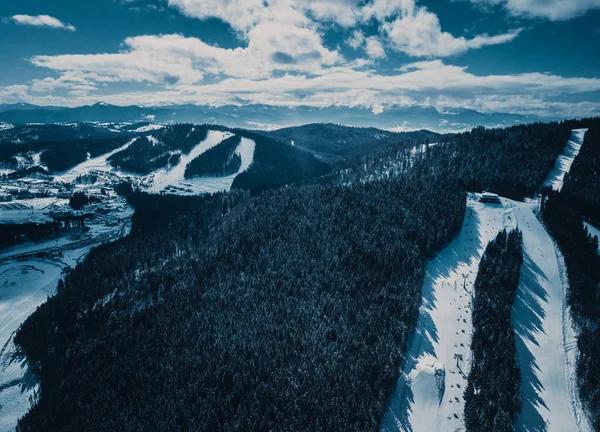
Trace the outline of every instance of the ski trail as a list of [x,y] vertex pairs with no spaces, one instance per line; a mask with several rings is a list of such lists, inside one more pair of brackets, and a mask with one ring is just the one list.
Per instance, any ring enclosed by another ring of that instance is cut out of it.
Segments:
[[153,185],[151,189],[152,192],[159,192],[168,186],[175,186],[185,180],[185,169],[188,163],[208,150],[222,142],[225,139],[233,135],[229,132],[213,131],[209,131],[206,139],[196,145],[188,155],[182,154],[178,163],[174,166],[170,168],[161,169],[156,172],[151,174],[153,178]]
[[207,193],[213,193],[230,190],[234,180],[241,173],[247,170],[253,161],[255,146],[255,142],[246,138],[242,138],[235,152],[241,156],[241,165],[239,171],[231,175],[220,177],[201,177],[186,179],[184,177],[185,168],[190,161],[207,150],[217,145],[225,139],[233,135],[227,132],[210,131],[207,139],[193,150],[193,154],[187,157],[182,156],[180,163],[174,168],[168,171],[163,169],[157,173],[152,174],[153,180],[153,185],[149,190],[154,193],[163,192],[167,192],[176,193],[182,195],[195,195]]
[[93,170],[111,172],[114,168],[108,163],[108,159],[113,155],[125,149],[138,139],[137,137],[132,139],[122,146],[103,155],[89,159],[77,165],[71,169],[61,174],[57,174],[54,181],[61,181],[67,183],[71,183],[80,175],[84,175]]
[[471,292],[477,273],[481,257],[488,243],[504,228],[511,229],[517,226],[513,206],[503,199],[501,204],[485,204],[478,202],[478,194],[468,198],[466,215],[459,236],[427,265],[422,291],[423,301],[415,331],[410,340],[403,372],[400,377],[381,425],[381,431],[427,432],[464,430],[464,405],[463,394],[470,368],[470,342],[472,330],[471,317]]
[[516,298],[511,317],[516,334],[517,359],[522,375],[521,391],[523,399],[523,407],[515,425],[515,431],[533,432],[590,430],[586,428],[580,429],[571,404],[570,379],[574,379],[574,375],[569,370],[566,356],[563,323],[564,300],[566,293],[560,275],[560,268],[552,239],[530,209],[522,203],[514,203],[519,226],[523,234],[523,254],[524,258]]
[[575,158],[579,152],[587,129],[574,129],[571,134],[571,136],[562,152],[557,159],[553,168],[549,173],[542,186],[550,186],[554,189],[560,191],[562,188],[564,181],[565,174],[568,173]]

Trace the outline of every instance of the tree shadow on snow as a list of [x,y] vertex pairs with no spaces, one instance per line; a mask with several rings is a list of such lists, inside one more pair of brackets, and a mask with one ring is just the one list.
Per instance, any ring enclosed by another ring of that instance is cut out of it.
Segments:
[[523,401],[522,409],[515,425],[515,430],[526,432],[548,432],[548,426],[538,410],[543,407],[548,409],[541,396],[543,387],[538,377],[539,368],[533,355],[525,343],[530,342],[538,345],[535,335],[543,331],[542,320],[546,316],[541,302],[546,303],[548,295],[539,281],[546,278],[540,268],[525,254],[521,270],[518,294],[513,307],[512,321],[516,332],[515,340],[517,355],[521,373],[521,390]]
[[414,396],[409,375],[416,366],[420,358],[427,355],[436,356],[434,345],[439,340],[438,331],[432,318],[431,311],[437,308],[436,290],[450,289],[451,285],[448,280],[451,276],[456,274],[459,267],[465,264],[470,264],[472,260],[480,258],[480,252],[482,244],[478,234],[481,222],[478,214],[467,207],[460,234],[448,246],[426,265],[424,281],[422,291],[422,303],[417,324],[414,332],[410,338],[403,371],[391,398],[388,409],[384,416],[381,426],[381,431],[395,431],[414,432],[410,420],[410,415],[414,401]]

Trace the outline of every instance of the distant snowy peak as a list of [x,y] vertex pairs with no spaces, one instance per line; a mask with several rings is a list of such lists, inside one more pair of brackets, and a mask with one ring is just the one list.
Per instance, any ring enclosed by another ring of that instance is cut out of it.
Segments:
[[526,115],[503,113],[484,113],[464,108],[436,108],[432,106],[408,106],[390,105],[381,107],[374,112],[371,108],[365,107],[330,106],[326,107],[296,106],[275,106],[260,104],[211,106],[190,104],[158,107],[118,106],[100,102],[93,105],[71,108],[0,105],[0,122],[15,124],[34,123],[104,122],[120,123],[124,122],[176,123],[219,124],[231,127],[262,129],[274,129],[311,123],[334,123],[343,125],[407,131],[426,129],[442,132],[456,132],[479,126],[491,127],[508,126],[535,121],[555,120]]

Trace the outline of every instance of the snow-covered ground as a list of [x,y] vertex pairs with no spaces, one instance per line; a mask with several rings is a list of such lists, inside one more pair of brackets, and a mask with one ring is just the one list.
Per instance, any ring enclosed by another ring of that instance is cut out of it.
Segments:
[[[562,256],[554,247],[553,240],[527,204],[502,198],[502,205],[481,204],[472,198],[468,202],[467,214],[460,235],[428,265],[423,287],[423,301],[416,330],[409,345],[405,367],[380,428],[385,431],[452,431],[463,430],[464,401],[462,397],[469,372],[471,326],[470,297],[462,288],[463,274],[467,276],[466,285],[469,292],[476,277],[481,256],[487,244],[503,228],[511,229],[518,227],[522,232],[524,261],[511,320],[516,332],[517,359],[522,376],[523,409],[515,425],[516,431],[533,432],[592,431],[577,396],[574,367],[576,348],[576,338],[566,304],[566,284],[561,275]],[[462,357],[457,367],[456,353]]]
[[525,203],[513,202],[506,205],[513,205],[518,225],[523,234],[523,250],[524,262],[521,268],[521,274],[511,320],[516,332],[517,361],[521,370],[523,407],[515,425],[515,430],[524,432],[563,431],[591,431],[576,394],[575,372],[567,357],[567,351],[577,348],[566,306],[566,287],[560,272],[562,259],[555,250],[553,240],[540,222]]
[[570,138],[562,153],[556,160],[554,168],[551,170],[543,184],[545,186],[551,186],[553,189],[561,191],[563,185],[565,174],[569,172],[571,166],[575,158],[579,152],[587,129],[577,129],[573,130]]
[[205,141],[198,146],[187,156],[182,155],[180,163],[176,167],[169,170],[160,170],[154,177],[154,182],[149,191],[157,193],[164,191],[171,193],[195,195],[206,193],[214,193],[224,191],[228,191],[231,187],[235,178],[241,173],[247,170],[252,163],[254,155],[255,145],[254,141],[246,138],[242,138],[238,147],[235,152],[240,155],[242,160],[241,166],[237,173],[228,176],[220,177],[201,177],[189,179],[184,178],[185,167],[194,158],[228,138],[231,134],[227,132],[223,132],[211,131]]
[[153,184],[151,191],[156,193],[160,192],[168,186],[184,187],[180,184],[185,181],[184,175],[187,164],[198,156],[217,145],[225,139],[233,135],[229,132],[209,131],[206,139],[194,147],[191,152],[187,155],[182,154],[178,163],[174,167],[162,169],[152,174]]
[[[482,205],[470,197],[467,212],[460,235],[428,265],[423,287],[423,301],[416,330],[410,342],[405,366],[380,428],[385,431],[451,431],[464,430],[463,416],[464,404],[462,397],[469,369],[471,328],[469,295],[460,289],[463,274],[467,276],[467,290],[472,287],[485,246],[503,228],[519,227],[523,234],[524,261],[511,320],[516,332],[517,359],[522,375],[521,391],[523,398],[523,407],[515,425],[516,431],[533,432],[592,431],[579,399],[576,383],[576,334],[566,302],[567,284],[563,259],[553,240],[533,212],[536,199],[523,203],[502,198],[502,205]],[[586,129],[572,130],[571,137],[543,185],[559,190],[563,187],[564,179],[581,147]],[[600,231],[586,223],[591,233],[598,235]]]
[[0,223],[15,223],[36,222],[41,223],[51,221],[48,214],[51,210],[68,205],[69,199],[59,199],[52,196],[47,198],[40,198],[21,200],[15,200],[10,202],[0,203]]
[[147,124],[149,125],[142,126],[135,129],[130,132],[138,133],[142,133],[151,131],[158,130],[165,128],[165,125],[159,124]]
[[390,406],[383,419],[381,429],[385,431],[455,431],[464,428],[464,406],[463,393],[467,382],[466,378],[470,369],[470,342],[472,330],[471,317],[471,293],[481,258],[487,244],[504,228],[511,229],[516,226],[513,209],[503,204],[483,204],[478,201],[478,195],[473,195],[468,199],[466,215],[459,236],[426,266],[426,274],[422,290],[423,300],[415,332],[411,338],[406,356],[406,363],[390,402]]
[[[0,432],[13,431],[19,417],[25,414],[30,406],[30,398],[37,387],[35,380],[28,371],[27,362],[18,354],[13,341],[14,333],[22,322],[55,291],[58,281],[63,275],[63,270],[74,266],[84,258],[92,247],[128,234],[131,226],[130,218],[134,209],[119,201],[111,204],[117,207],[110,215],[120,222],[107,224],[104,220],[98,219],[88,222],[89,231],[83,234],[76,231],[57,239],[36,243],[28,243],[10,248],[5,248],[0,256]],[[55,249],[58,245],[63,252],[62,256],[56,255],[52,258],[36,257],[23,257],[24,254]]]
[[93,170],[96,171],[101,171],[110,172],[115,171],[108,161],[111,156],[125,149],[139,138],[133,138],[122,146],[108,153],[94,158],[90,158],[67,171],[62,173],[58,173],[55,177],[55,181],[62,181],[68,183],[73,182],[78,176],[86,174]]
[[598,238],[599,242],[598,251],[599,256],[600,254],[600,229],[599,229],[593,225],[587,222],[584,222],[584,224],[590,234],[590,235],[595,236]]

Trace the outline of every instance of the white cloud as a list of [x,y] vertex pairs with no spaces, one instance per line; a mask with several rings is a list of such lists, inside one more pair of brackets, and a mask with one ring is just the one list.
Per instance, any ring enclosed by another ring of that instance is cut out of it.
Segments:
[[[176,34],[127,37],[120,52],[83,55],[38,55],[29,59],[33,64],[51,71],[51,76],[30,82],[27,86],[0,87],[0,100],[18,100],[42,104],[78,105],[103,101],[118,104],[229,103],[242,99],[252,102],[279,105],[362,105],[378,112],[387,105],[431,104],[494,111],[549,113],[560,108],[562,114],[585,115],[585,110],[598,110],[598,105],[591,102],[559,105],[551,101],[562,95],[600,91],[600,79],[568,78],[545,74],[525,74],[480,76],[472,74],[465,68],[449,65],[440,60],[422,61],[403,66],[389,75],[378,73],[373,66],[393,49],[415,57],[441,58],[490,45],[509,42],[518,36],[520,29],[493,36],[482,34],[470,38],[458,37],[443,31],[437,15],[411,0],[170,0],[169,4],[189,16],[200,18],[216,17],[229,23],[240,38],[240,47],[229,49],[210,45],[199,39]],[[366,54],[349,61],[344,59],[338,48],[325,47],[322,31],[333,23],[342,26],[350,35],[345,44]],[[152,86],[147,90],[122,92],[122,85],[112,92],[114,84],[121,82],[144,83]],[[365,34],[363,28],[379,29],[379,34]],[[481,1],[518,1],[514,0],[476,0]]]
[[363,45],[365,41],[365,37],[364,33],[360,30],[356,30],[351,33],[351,34],[349,38],[347,39],[346,43],[351,47],[354,49],[358,49],[359,48]]
[[27,15],[15,15],[10,18],[17,24],[33,26],[49,27],[63,29],[75,32],[76,28],[70,24],[66,24],[54,17],[47,15],[39,15],[35,16]]
[[385,22],[381,27],[383,32],[387,37],[392,47],[411,56],[424,57],[444,57],[459,54],[471,49],[477,49],[487,45],[496,45],[512,41],[520,34],[521,28],[506,33],[492,36],[486,34],[478,35],[470,39],[463,37],[456,37],[449,33],[442,31],[438,17],[423,7],[416,7],[409,5],[396,19],[390,22]]
[[377,37],[370,37],[366,39],[365,46],[365,50],[370,58],[378,59],[386,57],[386,53],[381,43]]
[[255,79],[268,77],[275,71],[312,72],[326,65],[332,65],[342,60],[339,52],[325,49],[318,35],[307,29],[270,22],[264,22],[254,27],[248,34],[249,42],[246,48],[225,49],[209,45],[196,38],[187,38],[180,35],[142,36],[127,38],[124,43],[126,48],[123,52],[111,54],[35,56],[30,60],[34,65],[60,72],[84,72],[109,80],[158,83],[169,85],[196,83],[202,81],[206,74],[217,76],[246,77]]
[[600,8],[600,0],[470,0],[474,3],[495,5],[502,4],[512,15],[536,18],[544,18],[553,21],[559,21],[566,20],[585,15],[588,11]]
[[[218,105],[235,102],[240,98],[255,103],[264,103],[276,105],[297,105],[326,106],[330,105],[363,106],[379,111],[389,105],[431,104],[438,107],[466,107],[486,112],[498,111],[565,116],[588,116],[600,113],[600,104],[589,101],[573,103],[555,102],[561,95],[580,94],[600,91],[600,78],[568,78],[555,75],[536,73],[480,76],[470,73],[466,68],[446,64],[440,60],[410,63],[392,75],[384,75],[368,70],[357,70],[341,66],[325,68],[313,76],[290,74],[262,79],[229,77],[210,84],[181,83],[161,90],[149,91],[106,93],[86,93],[82,90],[66,97],[40,93],[24,88],[0,89],[0,100],[9,101],[19,100],[33,103],[78,105],[102,101],[122,105],[132,104],[159,105],[178,103],[206,103]],[[75,85],[85,86],[90,76],[75,76],[71,80],[82,79]]]

